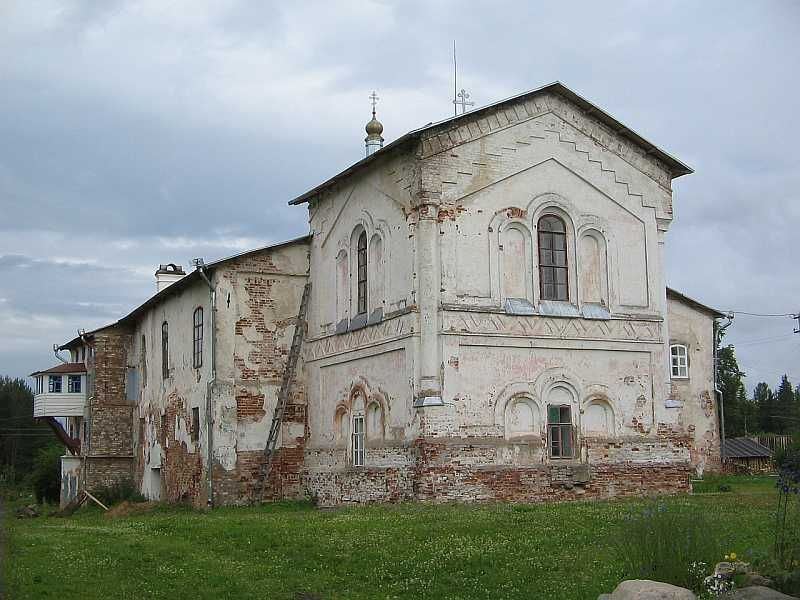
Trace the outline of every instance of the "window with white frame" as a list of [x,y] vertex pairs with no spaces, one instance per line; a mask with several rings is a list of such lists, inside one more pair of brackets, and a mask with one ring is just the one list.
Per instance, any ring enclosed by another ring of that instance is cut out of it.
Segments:
[[687,348],[685,345],[677,344],[670,345],[671,365],[671,375],[673,379],[685,379],[689,377],[688,368],[688,357]]
[[48,393],[62,393],[62,375],[50,375],[48,381]]
[[365,462],[364,431],[365,433],[364,422],[365,420],[363,415],[361,416],[356,416],[353,418],[352,441],[352,458],[353,466],[364,466]]
[[81,393],[81,379],[82,379],[80,375],[68,375],[68,393]]

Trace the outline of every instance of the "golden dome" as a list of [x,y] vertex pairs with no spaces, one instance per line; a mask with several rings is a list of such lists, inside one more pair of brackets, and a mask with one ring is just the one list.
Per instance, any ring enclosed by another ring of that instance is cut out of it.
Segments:
[[367,124],[365,128],[366,132],[369,136],[380,136],[383,131],[383,126],[375,117],[373,112],[373,117]]

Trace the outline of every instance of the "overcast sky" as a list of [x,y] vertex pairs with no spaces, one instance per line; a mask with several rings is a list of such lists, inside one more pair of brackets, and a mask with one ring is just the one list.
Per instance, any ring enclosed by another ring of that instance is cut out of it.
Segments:
[[[667,238],[668,285],[719,309],[782,314],[800,310],[796,238],[800,214],[800,177],[797,68],[800,63],[800,2],[464,2],[298,2],[155,0],[142,2],[1,0],[0,5],[0,373],[18,376],[53,365],[51,345],[74,337],[77,327],[89,329],[115,320],[154,292],[154,270],[160,262],[177,262],[187,267],[192,257],[216,258],[307,232],[307,210],[285,203],[363,156],[364,123],[369,119],[369,93],[376,88],[387,142],[420,125],[449,116],[452,110],[452,39],[458,38],[460,82],[481,106],[558,79],[697,171],[674,182],[675,218]],[[734,343],[750,389],[761,379],[774,385],[784,372],[800,384],[800,340],[790,319],[737,316],[726,339]]]

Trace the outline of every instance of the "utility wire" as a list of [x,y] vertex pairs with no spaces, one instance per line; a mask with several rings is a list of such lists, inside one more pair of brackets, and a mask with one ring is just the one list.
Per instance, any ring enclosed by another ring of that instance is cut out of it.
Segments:
[[752,316],[759,317],[786,317],[797,318],[797,313],[758,313],[742,311],[735,311],[731,310],[726,313],[737,315],[737,314],[742,315]]

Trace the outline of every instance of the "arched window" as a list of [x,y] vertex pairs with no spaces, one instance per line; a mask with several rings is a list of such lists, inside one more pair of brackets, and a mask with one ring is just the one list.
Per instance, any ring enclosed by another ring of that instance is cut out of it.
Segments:
[[161,333],[162,361],[162,378],[166,380],[169,376],[169,353],[168,330],[168,324],[165,320],[162,324]]
[[673,379],[686,379],[689,377],[688,368],[688,359],[687,346],[680,344],[673,344],[670,346],[671,364],[671,375]]
[[566,235],[566,228],[564,223],[559,217],[552,215],[545,215],[539,220],[537,228],[538,234],[540,291],[541,300],[550,300],[569,301],[568,282],[568,273]]
[[357,313],[362,314],[367,312],[367,236],[365,231],[362,231],[358,237],[357,246]]
[[193,368],[199,368],[202,366],[203,358],[203,307],[199,307],[194,311],[193,318]]

